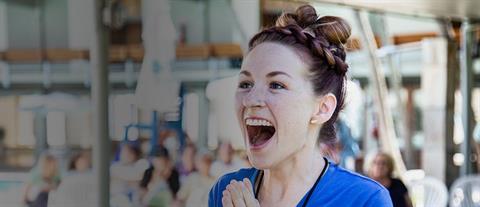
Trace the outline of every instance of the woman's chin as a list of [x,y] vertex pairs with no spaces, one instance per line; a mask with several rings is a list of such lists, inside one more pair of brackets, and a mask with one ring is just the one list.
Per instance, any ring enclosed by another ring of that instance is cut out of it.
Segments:
[[250,158],[250,162],[254,168],[259,169],[270,169],[273,164],[273,160],[269,159],[266,157],[255,156],[251,156]]
[[275,142],[274,141],[276,137],[274,136],[269,140],[264,143],[259,145],[253,146],[251,144],[247,143],[247,152],[250,162],[252,166],[258,169],[266,169],[271,168],[271,167],[275,161],[275,156],[273,156],[275,150],[274,146]]

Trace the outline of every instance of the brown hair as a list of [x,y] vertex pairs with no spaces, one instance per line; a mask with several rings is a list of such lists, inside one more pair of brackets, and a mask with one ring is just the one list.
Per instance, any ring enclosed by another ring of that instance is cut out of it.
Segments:
[[[392,178],[393,176],[394,168],[395,166],[394,161],[392,156],[384,152],[378,152],[373,158],[371,161],[370,165],[371,165],[373,165],[373,161],[374,163],[376,158],[380,156],[384,158],[385,163],[388,169],[388,173],[387,174],[389,178]],[[370,166],[370,168],[371,169],[372,167]]]
[[[82,151],[75,153],[70,159],[68,166],[68,170],[71,171],[77,170],[76,169],[76,162],[80,159],[82,158],[87,159],[90,161],[91,159],[90,153],[87,151]],[[89,167],[91,167],[90,165]]]
[[249,43],[249,52],[258,45],[265,42],[273,42],[282,44],[295,49],[309,66],[310,76],[314,91],[316,95],[324,95],[331,92],[337,99],[337,105],[335,110],[330,119],[321,126],[319,141],[328,145],[333,145],[336,141],[336,133],[334,125],[340,111],[344,106],[346,75],[349,66],[345,62],[346,53],[344,45],[351,34],[351,29],[348,23],[342,18],[333,16],[326,16],[319,18],[314,8],[309,5],[303,5],[297,9],[295,13],[283,13],[277,20],[275,26],[265,29],[254,36]]

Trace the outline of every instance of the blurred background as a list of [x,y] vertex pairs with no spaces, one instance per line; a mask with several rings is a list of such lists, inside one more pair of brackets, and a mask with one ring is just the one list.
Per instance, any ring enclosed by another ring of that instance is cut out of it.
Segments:
[[275,19],[284,12],[292,12],[300,5],[308,3],[315,7],[320,15],[333,15],[345,18],[352,27],[352,35],[347,45],[349,69],[347,105],[337,124],[339,140],[337,149],[326,152],[332,160],[348,169],[367,175],[377,151],[392,155],[395,164],[394,175],[405,182],[414,206],[480,206],[480,178],[476,175],[480,169],[480,35],[478,26],[480,2],[469,0],[450,1],[440,0],[397,1],[393,0],[316,0],[302,1],[268,0],[0,0],[0,206],[202,206],[207,206],[208,191],[219,175],[249,166],[233,107],[233,97],[236,86],[236,77],[247,49],[248,40],[262,28],[274,25]]

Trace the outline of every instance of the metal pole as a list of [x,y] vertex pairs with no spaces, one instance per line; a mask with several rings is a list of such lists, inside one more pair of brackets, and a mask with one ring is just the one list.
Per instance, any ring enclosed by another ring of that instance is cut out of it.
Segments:
[[[390,78],[389,76],[391,90],[392,90],[397,100],[395,105],[396,113],[392,114],[392,119],[395,117],[399,124],[396,125],[397,131],[396,135],[404,140],[405,140],[404,151],[405,149],[405,161],[406,167],[411,168],[415,162],[413,158],[413,147],[411,143],[411,137],[406,137],[406,130],[408,125],[404,125],[405,121],[406,107],[403,103],[401,92],[402,88],[402,80],[401,67],[400,54],[391,53],[386,55],[387,64],[390,70]],[[380,34],[382,41],[382,47],[387,46],[393,46],[393,40],[389,38],[387,21],[386,23],[385,18],[385,14],[374,14],[370,20],[374,19],[377,23],[377,34]]]
[[439,24],[442,25],[442,34],[447,40],[447,59],[446,94],[445,117],[444,121],[445,125],[445,137],[444,135],[445,143],[445,181],[447,186],[450,187],[459,174],[459,167],[454,164],[453,159],[454,154],[457,152],[457,147],[454,142],[452,138],[454,135],[454,122],[455,100],[455,92],[457,88],[459,79],[459,75],[460,71],[459,68],[458,53],[458,45],[455,39],[455,35],[452,23],[448,18],[446,21],[439,21]]
[[461,45],[462,48],[461,53],[461,79],[462,107],[462,119],[464,134],[464,140],[461,146],[461,150],[464,156],[465,156],[465,160],[460,170],[461,175],[464,176],[472,173],[471,152],[472,154],[471,145],[471,139],[473,128],[472,122],[473,114],[471,106],[472,96],[473,73],[472,60],[472,47],[474,35],[473,31],[473,27],[469,20],[465,20],[462,24],[461,32],[462,36],[462,40]]
[[94,4],[94,13],[95,17],[94,28],[94,36],[90,53],[92,81],[91,95],[92,101],[92,108],[93,138],[94,142],[93,147],[93,158],[94,170],[98,193],[97,207],[108,207],[110,195],[109,191],[110,183],[109,165],[110,151],[110,140],[108,132],[108,67],[107,69],[108,63],[108,29],[103,23],[103,9],[105,5],[105,0],[96,0]]
[[385,101],[386,100],[387,90],[385,78],[381,61],[376,54],[377,50],[377,46],[375,41],[375,37],[370,24],[367,12],[363,11],[355,10],[357,22],[360,26],[362,37],[362,41],[365,42],[368,50],[369,57],[372,63],[372,78],[371,80],[375,89],[374,97],[378,106],[380,129],[381,148],[391,154],[396,163],[395,170],[401,174],[406,171],[406,168],[399,149],[396,136],[394,129],[394,125],[392,116]]
[[158,140],[159,138],[158,113],[158,112],[154,110],[151,114],[152,114],[151,129],[151,136],[150,143],[151,149],[150,153],[152,156],[155,152],[159,142]]
[[210,0],[206,0],[205,2],[204,0],[204,38],[205,42],[209,43],[211,40],[211,33],[210,14],[210,7],[211,5]]

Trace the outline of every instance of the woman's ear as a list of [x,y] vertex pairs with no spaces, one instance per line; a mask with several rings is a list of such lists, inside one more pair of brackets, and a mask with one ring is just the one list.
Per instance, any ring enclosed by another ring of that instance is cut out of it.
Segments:
[[329,93],[317,99],[317,106],[315,111],[313,115],[312,116],[310,123],[313,124],[322,124],[329,120],[334,112],[336,108],[337,102],[336,97],[331,93]]

